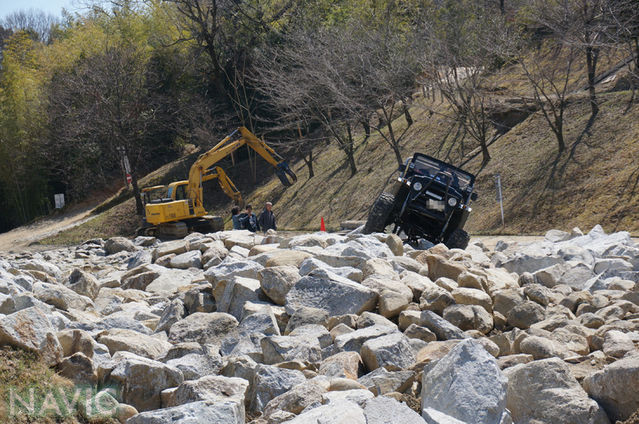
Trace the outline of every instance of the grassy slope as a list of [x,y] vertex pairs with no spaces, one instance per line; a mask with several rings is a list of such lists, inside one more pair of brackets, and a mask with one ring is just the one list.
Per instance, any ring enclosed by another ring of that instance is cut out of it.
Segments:
[[[569,229],[576,225],[585,230],[600,222],[607,231],[624,229],[639,233],[638,212],[639,196],[635,190],[639,177],[639,166],[633,162],[639,155],[639,105],[635,104],[627,111],[629,92],[603,92],[607,87],[600,87],[600,112],[588,134],[575,144],[589,117],[589,105],[582,94],[574,97],[568,108],[565,121],[568,149],[558,159],[555,139],[540,113],[535,113],[496,141],[490,148],[492,160],[478,175],[476,188],[481,196],[466,227],[473,233],[539,233],[551,228]],[[223,165],[246,199],[258,211],[267,199],[273,202],[279,226],[284,229],[317,230],[323,216],[329,229],[338,229],[341,221],[349,219],[365,219],[368,209],[396,167],[394,156],[381,137],[374,134],[366,141],[360,133],[357,141],[356,160],[359,172],[352,178],[342,152],[334,145],[321,145],[316,148],[315,177],[309,180],[307,168],[301,160],[291,164],[300,179],[293,187],[285,189],[274,175],[272,169],[260,161],[256,183],[249,173],[249,163],[245,160],[232,167],[230,163]],[[438,112],[445,112],[444,105],[436,104],[432,115],[427,109],[434,106],[418,96],[411,110],[415,123],[408,130],[402,152],[406,157],[416,150],[441,158],[446,153],[438,146],[449,130],[451,124]],[[104,212],[92,221],[44,241],[44,243],[76,243],[92,237],[107,237],[119,234],[131,234],[138,223],[132,198]],[[190,164],[196,157],[192,155],[164,167],[143,179],[142,185],[150,185],[185,178]],[[515,66],[503,70],[492,82],[502,101],[515,92],[521,94],[526,85]],[[214,183],[210,183],[204,193],[211,212],[228,218],[231,204]],[[505,203],[506,226],[501,228],[493,177],[496,172],[501,173]],[[477,157],[465,167],[472,172],[478,172],[480,163]],[[406,125],[403,116],[395,120],[396,132]],[[577,75],[575,84],[584,79]],[[617,59],[611,58],[607,66]]]

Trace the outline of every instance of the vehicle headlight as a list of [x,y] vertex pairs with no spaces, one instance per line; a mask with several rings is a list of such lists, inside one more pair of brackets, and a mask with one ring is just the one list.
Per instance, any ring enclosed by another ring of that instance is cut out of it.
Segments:
[[413,184],[413,186],[414,190],[419,191],[422,189],[422,184],[418,181]]
[[452,207],[454,207],[456,206],[458,202],[456,198],[452,197],[448,199],[448,205]]

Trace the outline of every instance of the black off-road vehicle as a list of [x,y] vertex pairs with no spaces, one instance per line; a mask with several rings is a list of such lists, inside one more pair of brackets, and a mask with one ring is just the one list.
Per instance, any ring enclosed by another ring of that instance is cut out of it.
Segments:
[[405,235],[407,242],[416,246],[421,238],[436,244],[442,242],[450,248],[467,248],[469,236],[463,228],[471,210],[469,203],[477,199],[477,194],[473,192],[475,176],[454,166],[420,153],[416,153],[397,169],[400,174],[389,191],[382,193],[372,206],[363,233],[383,232],[388,225],[393,225],[392,233]]

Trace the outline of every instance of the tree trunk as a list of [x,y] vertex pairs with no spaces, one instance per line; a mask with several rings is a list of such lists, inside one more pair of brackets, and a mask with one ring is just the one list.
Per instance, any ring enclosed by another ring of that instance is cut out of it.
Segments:
[[588,86],[592,115],[596,116],[599,110],[598,103],[597,104],[595,85],[596,71],[599,49],[588,46],[586,49],[586,58],[587,66],[588,82]]
[[553,131],[555,134],[557,140],[558,146],[558,152],[561,153],[565,150],[565,144],[562,127],[561,125],[558,125],[556,129],[556,130]]
[[357,173],[357,169],[356,164],[354,158],[354,145],[351,128],[350,124],[347,124],[347,129],[348,139],[347,144],[344,149],[348,160],[351,172],[351,176],[353,176]]
[[309,179],[313,178],[314,176],[313,162],[314,158],[313,157],[313,153],[312,148],[308,154],[308,158],[307,160],[307,155],[303,155],[303,159],[305,163],[307,166],[309,173]]
[[403,112],[408,126],[410,127],[414,122],[409,110],[408,105],[407,107],[406,103],[402,102],[403,106]]
[[403,159],[398,145],[392,145],[392,149],[395,155],[399,166],[401,166],[403,163]]
[[483,169],[488,163],[491,159],[488,148],[488,145],[485,139],[484,140],[480,142],[482,154],[482,161],[481,168]]
[[371,131],[370,125],[368,121],[368,120],[365,119],[361,121],[361,123],[365,132],[365,140],[366,140],[370,137]]
[[135,172],[132,171],[131,174],[133,191],[136,204],[136,214],[142,216],[144,215],[144,209],[140,191],[138,184],[137,176]]
[[357,173],[357,169],[356,164],[354,159],[354,155],[352,150],[348,150],[350,151],[346,152],[348,157],[348,160],[351,172],[351,176],[353,176]]
[[505,13],[505,0],[500,0],[500,6],[499,4],[501,14],[504,15]]

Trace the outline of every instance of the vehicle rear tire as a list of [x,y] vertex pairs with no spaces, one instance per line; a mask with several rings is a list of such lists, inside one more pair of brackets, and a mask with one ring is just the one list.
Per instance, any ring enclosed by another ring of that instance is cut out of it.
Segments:
[[384,192],[376,200],[372,207],[365,225],[363,231],[364,234],[369,234],[375,232],[383,232],[388,223],[389,218],[394,208],[395,198],[393,194]]
[[458,228],[453,231],[445,242],[444,244],[450,249],[456,248],[463,249],[467,247],[470,240],[470,237],[466,231],[462,229]]

